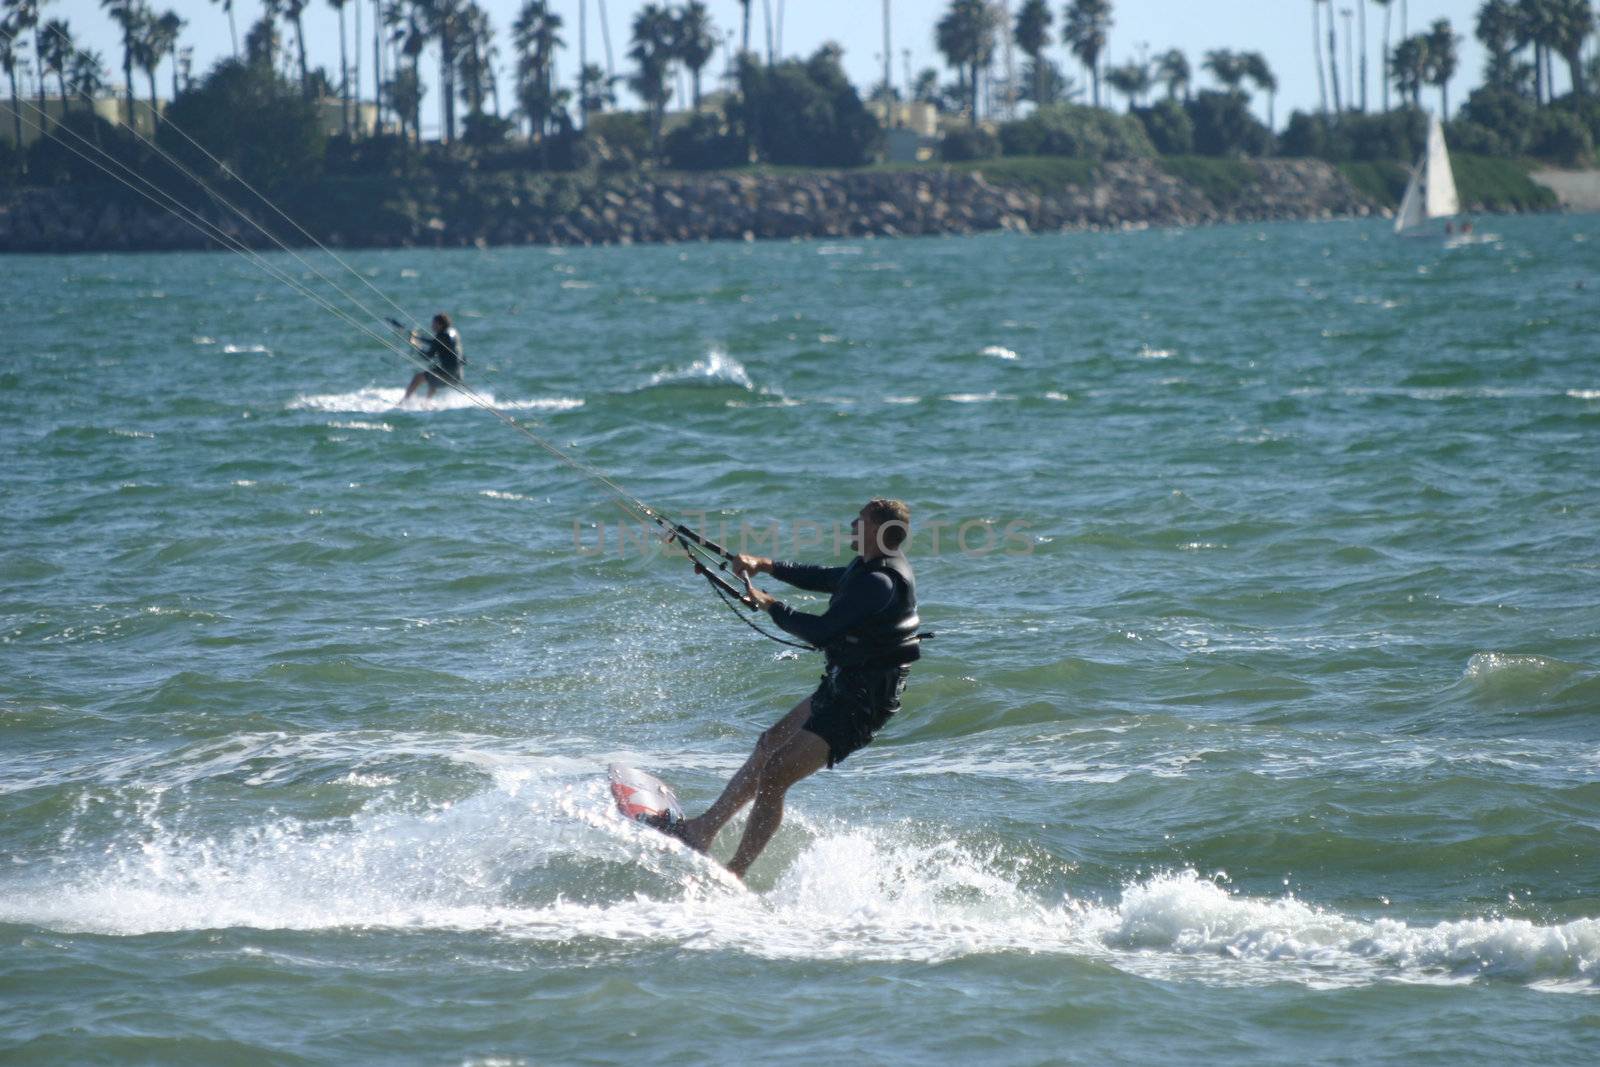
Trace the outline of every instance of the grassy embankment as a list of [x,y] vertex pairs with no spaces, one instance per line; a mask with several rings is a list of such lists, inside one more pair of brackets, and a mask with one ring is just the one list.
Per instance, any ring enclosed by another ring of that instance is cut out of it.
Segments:
[[[1532,181],[1528,174],[1533,165],[1521,161],[1452,153],[1451,160],[1462,202],[1492,211],[1532,211],[1553,209],[1558,205],[1553,192]],[[1254,182],[1248,165],[1243,161],[1198,157],[1165,157],[1160,163],[1169,173],[1201,188],[1219,206],[1228,207],[1249,196]],[[1358,191],[1382,207],[1397,208],[1408,180],[1409,168],[1397,162],[1351,162],[1337,167]]]

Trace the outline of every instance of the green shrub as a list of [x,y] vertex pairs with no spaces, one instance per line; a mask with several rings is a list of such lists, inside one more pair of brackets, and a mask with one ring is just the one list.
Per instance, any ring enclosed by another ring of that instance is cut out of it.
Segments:
[[[190,136],[252,185],[269,192],[313,180],[322,170],[327,140],[313,105],[304,98],[298,86],[287,81],[265,63],[225,60],[217,64],[198,86],[181,94],[167,109],[168,122],[158,128],[157,141],[168,151],[202,174],[213,175],[215,166],[189,142]],[[178,136],[174,130],[184,130],[189,137]]]
[[515,122],[488,113],[480,112],[468,114],[465,119],[463,139],[466,143],[478,146],[490,146],[504,143],[516,129]]
[[744,131],[764,161],[780,165],[854,167],[868,163],[884,133],[844,73],[838,46],[825,45],[805,61],[790,60],[767,66],[747,62],[740,71],[741,92],[728,113],[735,126]]
[[1271,154],[1275,147],[1272,134],[1249,110],[1247,97],[1241,92],[1201,91],[1186,108],[1193,127],[1193,144],[1195,153],[1208,156],[1257,157]]
[[680,170],[707,170],[733,168],[747,163],[749,149],[746,140],[732,129],[721,114],[698,113],[669,133],[664,142],[664,156],[669,167]]
[[1132,113],[1142,123],[1147,135],[1157,151],[1164,156],[1191,155],[1194,150],[1194,128],[1193,123],[1183,105],[1174,99],[1163,100],[1148,108],[1135,108]]
[[1299,112],[1293,114],[1278,144],[1284,156],[1325,159],[1332,162],[1412,160],[1419,155],[1426,143],[1428,120],[1425,113],[1411,108],[1399,108],[1388,113],[1370,114],[1347,114],[1331,118]]
[[1445,133],[1447,142],[1452,150],[1476,155],[1505,157],[1513,154],[1505,138],[1498,132],[1472,120],[1459,119],[1447,125]]
[[982,127],[975,128],[963,126],[951,130],[944,137],[940,145],[941,158],[948,162],[958,162],[993,159],[1000,155],[1000,145],[995,135]]
[[1040,108],[1024,119],[1001,124],[999,134],[1002,151],[1009,156],[1051,155],[1102,161],[1154,158],[1156,151],[1142,124],[1135,118],[1085,106],[1064,104]]
[[650,133],[648,115],[643,112],[619,112],[592,114],[582,135],[589,142],[587,154],[604,170],[619,171],[634,169],[650,155]]
[[[68,184],[119,185],[118,179],[96,165],[96,160],[121,176],[124,172],[121,167],[131,168],[151,178],[174,179],[186,190],[190,184],[165,164],[153,159],[154,153],[125,126],[114,125],[101,117],[83,110],[75,110],[63,120],[65,135],[38,138],[26,149],[27,183],[36,186],[51,186]],[[86,146],[83,142],[96,146],[99,150]]]
[[1551,108],[1540,112],[1534,123],[1529,151],[1534,156],[1566,166],[1578,166],[1588,161],[1593,155],[1595,144],[1593,136],[1588,127],[1579,116],[1569,111]]
[[1485,86],[1472,92],[1458,114],[1458,121],[1474,123],[1491,131],[1500,139],[1501,150],[1505,155],[1520,156],[1528,154],[1531,148],[1534,126],[1539,110],[1532,101],[1513,91]]

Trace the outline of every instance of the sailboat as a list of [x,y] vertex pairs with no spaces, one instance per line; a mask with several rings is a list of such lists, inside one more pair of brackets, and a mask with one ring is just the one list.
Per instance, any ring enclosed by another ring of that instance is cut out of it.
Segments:
[[1426,236],[1423,228],[1429,220],[1454,216],[1460,212],[1459,198],[1440,119],[1434,115],[1431,120],[1426,148],[1413,168],[1394,226],[1395,233],[1410,236]]

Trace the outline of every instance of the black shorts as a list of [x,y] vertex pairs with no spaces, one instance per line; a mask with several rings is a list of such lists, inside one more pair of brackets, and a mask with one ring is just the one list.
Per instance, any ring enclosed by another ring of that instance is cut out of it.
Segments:
[[810,715],[802,727],[823,739],[829,746],[828,767],[832,768],[853,752],[867,745],[899,708],[909,670],[908,665],[885,668],[838,668],[827,671],[811,697]]
[[431,388],[450,388],[450,382],[438,368],[434,368],[424,372],[425,378]]

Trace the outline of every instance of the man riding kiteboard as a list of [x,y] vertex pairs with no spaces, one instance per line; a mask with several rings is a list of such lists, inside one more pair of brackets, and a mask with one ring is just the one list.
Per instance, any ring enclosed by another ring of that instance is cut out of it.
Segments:
[[[845,567],[810,566],[739,554],[733,568],[744,578],[751,602],[767,612],[780,628],[825,652],[826,669],[816,690],[760,736],[751,755],[731,779],[718,799],[702,815],[662,828],[705,853],[725,823],[748,802],[755,801],[743,835],[728,867],[741,879],[780,826],[787,789],[824,767],[832,768],[870,741],[899,708],[910,665],[920,656],[915,578],[902,549],[909,536],[909,508],[901,501],[878,498],[866,504],[852,523],[852,546],[859,554]],[[765,573],[798,588],[831,594],[828,609],[820,616],[794,610],[751,584],[751,575]]]

